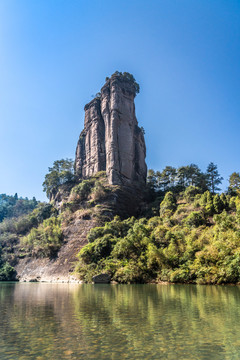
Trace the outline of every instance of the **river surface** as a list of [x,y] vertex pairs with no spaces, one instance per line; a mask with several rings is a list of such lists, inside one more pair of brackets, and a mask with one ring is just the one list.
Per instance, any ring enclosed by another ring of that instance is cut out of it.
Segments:
[[67,359],[118,359],[171,359],[175,360],[182,359],[211,359],[240,359],[240,288],[233,286],[155,285],[108,285],[17,283],[0,283],[0,359],[23,360],[27,359],[42,360],[52,359],[56,360]]

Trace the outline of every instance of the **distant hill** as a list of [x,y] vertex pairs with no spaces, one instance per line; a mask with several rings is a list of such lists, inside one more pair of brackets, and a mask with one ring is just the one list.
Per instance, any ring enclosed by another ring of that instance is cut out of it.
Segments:
[[30,200],[27,198],[18,197],[17,193],[13,196],[4,194],[0,194],[0,222],[7,218],[18,217],[20,216],[28,213],[35,209],[39,202],[37,201],[35,197],[34,198]]

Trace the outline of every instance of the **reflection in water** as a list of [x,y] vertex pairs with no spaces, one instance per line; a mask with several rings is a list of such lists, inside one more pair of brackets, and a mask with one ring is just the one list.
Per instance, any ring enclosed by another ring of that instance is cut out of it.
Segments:
[[0,283],[0,359],[38,359],[144,359],[240,359],[240,341],[239,337],[240,323],[240,288],[228,286],[224,287],[213,286],[169,285],[91,285],[63,284],[20,284]]

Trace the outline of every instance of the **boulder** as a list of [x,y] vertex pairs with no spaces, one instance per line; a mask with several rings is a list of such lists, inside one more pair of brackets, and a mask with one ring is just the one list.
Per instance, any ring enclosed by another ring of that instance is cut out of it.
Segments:
[[111,277],[107,274],[103,273],[92,277],[93,282],[97,284],[98,283],[110,283],[111,279]]

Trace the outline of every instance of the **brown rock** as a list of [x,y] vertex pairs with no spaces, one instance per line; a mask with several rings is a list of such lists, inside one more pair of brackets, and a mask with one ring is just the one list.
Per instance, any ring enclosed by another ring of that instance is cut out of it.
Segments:
[[95,99],[85,106],[85,117],[84,130],[81,132],[76,151],[75,167],[78,175],[84,178],[89,177],[102,170],[106,170],[105,140],[105,127],[103,119],[101,114],[100,103],[100,99]]

